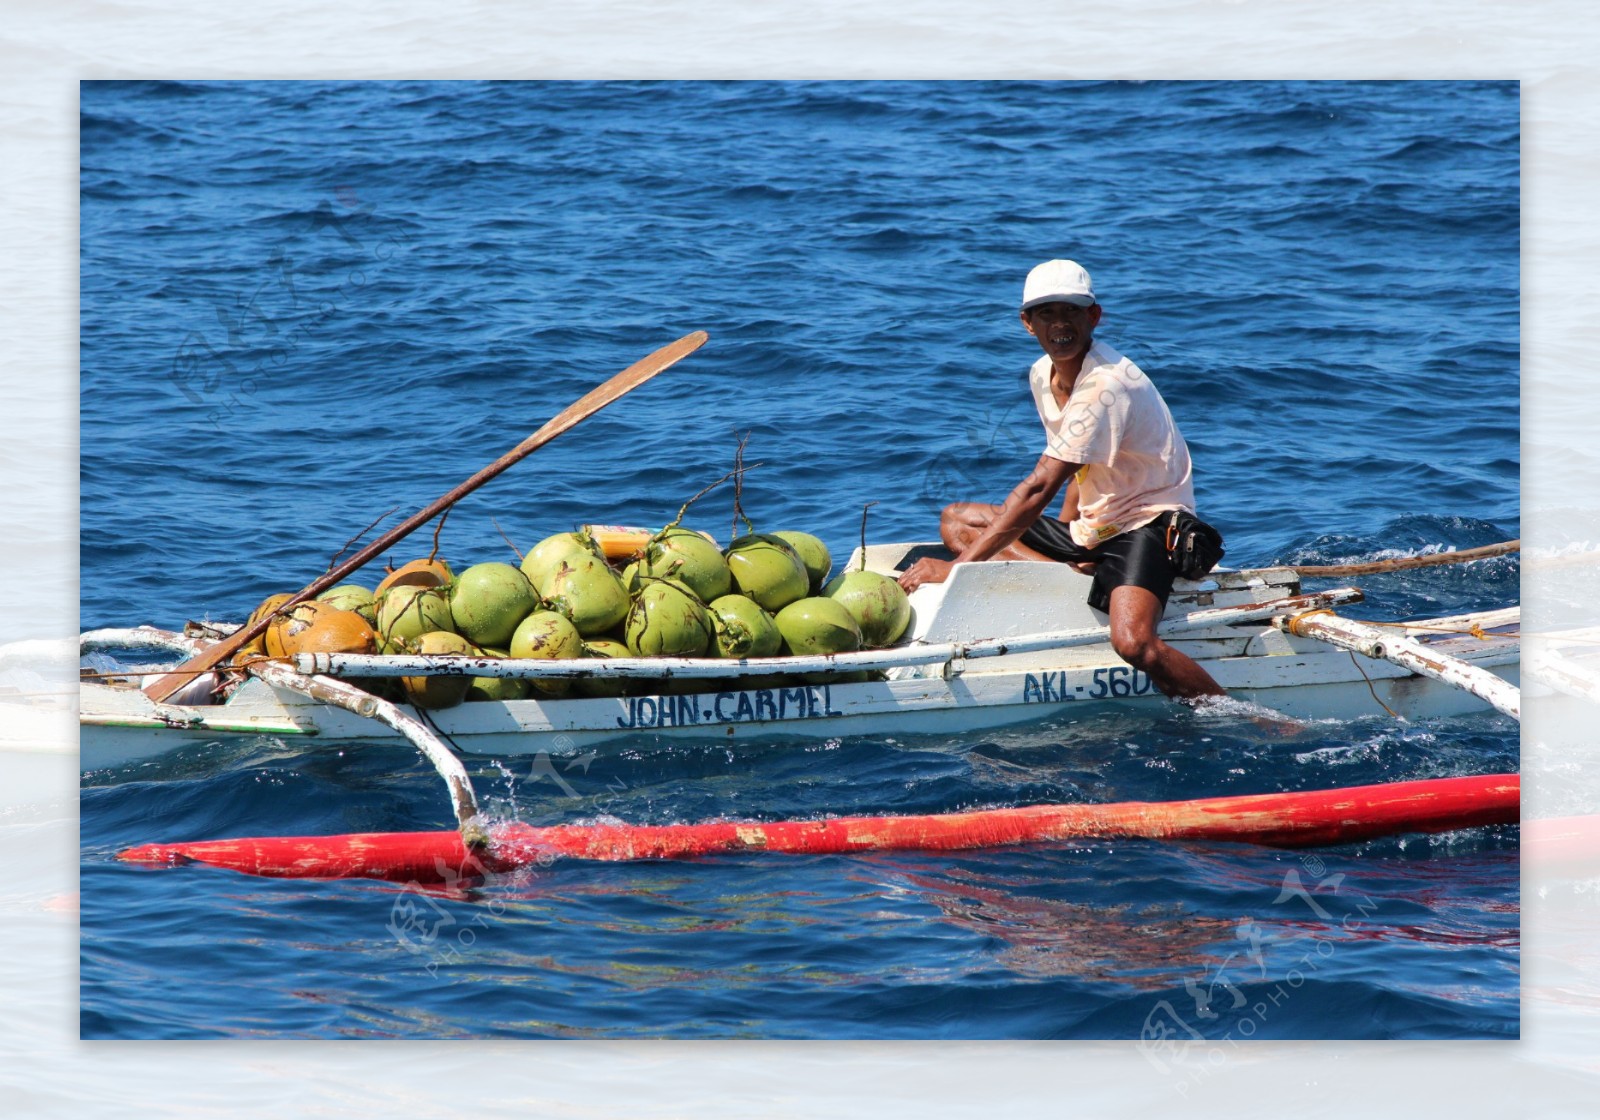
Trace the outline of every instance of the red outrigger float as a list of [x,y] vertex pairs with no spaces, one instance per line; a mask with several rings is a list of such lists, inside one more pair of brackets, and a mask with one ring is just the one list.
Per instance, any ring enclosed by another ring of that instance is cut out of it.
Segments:
[[1285,847],[1340,844],[1405,832],[1438,832],[1485,825],[1517,823],[1520,813],[1520,776],[1503,774],[1400,782],[1320,791],[1223,797],[1188,801],[1050,805],[921,816],[851,817],[807,821],[718,823],[662,826],[598,825],[530,826],[518,823],[495,828],[485,844],[471,846],[455,831],[222,840],[136,847],[119,853],[122,860],[156,864],[201,863],[262,876],[315,879],[372,878],[423,883],[456,883],[563,859],[611,861],[688,858],[747,852],[826,854],[884,850],[954,850],[1048,842],[1135,838],[1200,841],[1233,841]]

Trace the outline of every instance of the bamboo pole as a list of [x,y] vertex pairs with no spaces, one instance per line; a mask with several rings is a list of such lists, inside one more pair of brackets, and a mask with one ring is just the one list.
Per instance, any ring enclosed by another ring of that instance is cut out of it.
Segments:
[[1300,575],[1325,577],[1372,574],[1411,569],[1464,563],[1520,551],[1520,539],[1476,548],[1378,561],[1332,565],[1283,565]]
[[[296,655],[295,664],[301,671],[357,677],[464,675],[482,677],[581,679],[617,677],[632,678],[734,678],[753,674],[850,672],[933,664],[1095,644],[1110,640],[1108,627],[1089,627],[1005,638],[906,646],[844,654],[743,659],[687,658],[638,658],[539,660],[440,655],[391,656],[317,653]],[[1261,620],[1284,614],[1309,611],[1362,600],[1362,593],[1356,588],[1343,588],[1243,605],[1199,610],[1161,622],[1156,632],[1166,637],[1209,627]]]

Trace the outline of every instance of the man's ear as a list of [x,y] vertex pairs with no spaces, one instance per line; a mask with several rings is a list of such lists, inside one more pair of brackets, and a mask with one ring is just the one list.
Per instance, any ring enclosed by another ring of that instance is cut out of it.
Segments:
[[1037,334],[1032,326],[1030,313],[1027,309],[1020,312],[1020,319],[1025,329],[1031,335]]
[[1089,309],[1089,324],[1091,330],[1098,325],[1101,319],[1102,311],[1102,306],[1095,302]]

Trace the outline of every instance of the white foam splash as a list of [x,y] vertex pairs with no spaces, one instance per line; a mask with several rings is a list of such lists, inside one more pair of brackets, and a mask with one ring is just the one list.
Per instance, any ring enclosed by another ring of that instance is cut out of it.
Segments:
[[1278,739],[1300,738],[1314,728],[1340,724],[1338,719],[1307,720],[1294,717],[1256,702],[1232,696],[1203,697],[1190,705],[1190,710],[1196,719],[1207,725],[1248,723]]

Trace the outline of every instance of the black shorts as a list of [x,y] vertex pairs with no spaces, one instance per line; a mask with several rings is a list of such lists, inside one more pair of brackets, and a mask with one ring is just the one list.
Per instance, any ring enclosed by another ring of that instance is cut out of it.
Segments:
[[1114,588],[1127,585],[1142,587],[1156,595],[1164,610],[1177,573],[1166,546],[1167,515],[1162,515],[1146,525],[1114,536],[1094,549],[1083,548],[1072,539],[1066,522],[1048,516],[1042,517],[1022,535],[1021,543],[1057,561],[1095,564],[1093,582],[1087,602],[1094,609],[1109,613],[1110,595]]

